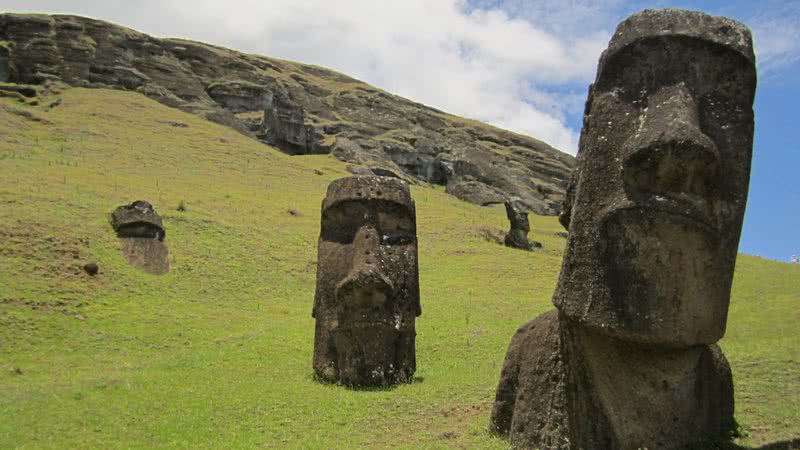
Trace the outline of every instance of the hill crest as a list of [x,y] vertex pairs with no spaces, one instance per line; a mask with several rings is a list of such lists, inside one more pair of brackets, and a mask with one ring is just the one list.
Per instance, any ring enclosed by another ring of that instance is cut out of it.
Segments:
[[161,39],[104,21],[69,15],[0,14],[0,81],[28,84],[43,84],[60,81],[73,86],[134,90],[165,104],[233,128],[290,154],[329,154],[359,167],[353,171],[398,176],[409,181],[444,185],[448,193],[475,204],[486,205],[501,202],[510,197],[519,197],[532,212],[548,215],[558,214],[574,158],[536,139],[449,114],[385,92],[353,78],[324,68],[250,54],[183,39]]

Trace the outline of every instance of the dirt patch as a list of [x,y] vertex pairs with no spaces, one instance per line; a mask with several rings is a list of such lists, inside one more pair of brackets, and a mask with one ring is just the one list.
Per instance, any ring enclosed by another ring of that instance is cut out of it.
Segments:
[[79,276],[84,275],[82,268],[86,261],[89,242],[88,238],[70,237],[58,237],[47,233],[35,226],[18,226],[0,230],[0,239],[4,244],[0,249],[0,257],[17,259],[27,261],[27,267],[24,269],[47,276]]
[[504,245],[504,243],[506,232],[500,229],[486,226],[477,226],[473,227],[473,231],[479,236],[485,240],[489,242],[495,243],[500,245]]
[[[394,435],[391,441],[370,440],[363,443],[364,447],[373,448],[432,445],[454,448],[470,448],[470,436],[472,425],[478,420],[484,417],[488,428],[488,419],[493,403],[488,399],[476,404],[455,406],[442,409],[421,411],[411,419],[392,425],[396,429],[402,428],[405,432]],[[401,400],[387,402],[382,408],[388,410],[414,406],[401,403]],[[398,434],[405,437],[398,442],[397,438]],[[375,429],[379,428],[376,423]]]

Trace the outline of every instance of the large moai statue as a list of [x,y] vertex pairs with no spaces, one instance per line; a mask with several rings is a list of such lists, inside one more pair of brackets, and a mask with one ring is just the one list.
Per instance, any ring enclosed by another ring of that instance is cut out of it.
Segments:
[[317,285],[312,315],[316,320],[313,367],[318,379],[354,386],[379,386],[411,381],[416,368],[415,349],[415,320],[421,313],[419,290],[415,207],[407,185],[399,179],[374,176],[355,176],[336,180],[330,184],[322,206],[321,230],[318,247]]
[[586,105],[577,168],[567,194],[562,221],[569,233],[561,274],[553,300],[557,310],[542,315],[521,327],[513,338],[504,363],[490,424],[492,430],[508,436],[515,446],[546,449],[677,449],[698,447],[726,437],[733,424],[734,398],[730,367],[716,343],[725,332],[731,284],[748,189],[754,123],[752,105],[757,81],[750,31],[738,22],[697,12],[670,10],[645,10],[621,22],[602,57]]
[[169,263],[168,250],[164,240],[166,232],[161,218],[149,202],[141,200],[137,200],[128,205],[119,206],[111,213],[111,224],[121,242],[123,255],[132,266],[149,273],[162,274],[169,272]]

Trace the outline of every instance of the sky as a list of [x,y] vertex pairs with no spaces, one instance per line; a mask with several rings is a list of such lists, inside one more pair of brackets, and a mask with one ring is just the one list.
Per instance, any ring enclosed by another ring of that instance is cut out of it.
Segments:
[[739,251],[787,262],[793,254],[800,255],[800,128],[795,111],[800,101],[800,0],[641,1],[637,0],[275,0],[122,0],[0,0],[0,11],[70,13],[104,19],[160,37],[181,37],[210,43],[248,52],[324,66],[351,75],[385,90],[451,112],[536,137],[568,153],[576,154],[587,87],[594,77],[598,58],[619,21],[644,8],[678,7],[727,16],[746,23],[753,31],[760,77],[755,105],[756,131],[749,199]]

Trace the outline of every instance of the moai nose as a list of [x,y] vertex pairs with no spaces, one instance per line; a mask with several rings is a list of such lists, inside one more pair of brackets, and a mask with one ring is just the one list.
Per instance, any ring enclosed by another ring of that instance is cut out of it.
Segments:
[[697,104],[689,89],[681,82],[677,85],[662,88],[648,97],[648,105],[644,112],[639,129],[625,144],[624,178],[626,185],[657,193],[689,194],[706,197],[719,161],[719,153],[713,141],[701,130]]
[[378,258],[379,242],[380,236],[373,225],[365,225],[359,229],[353,241],[354,253],[350,273],[337,285],[336,292],[337,300],[341,303],[347,303],[352,306],[363,309],[369,309],[380,305],[384,303],[392,290],[392,283],[382,273]]

